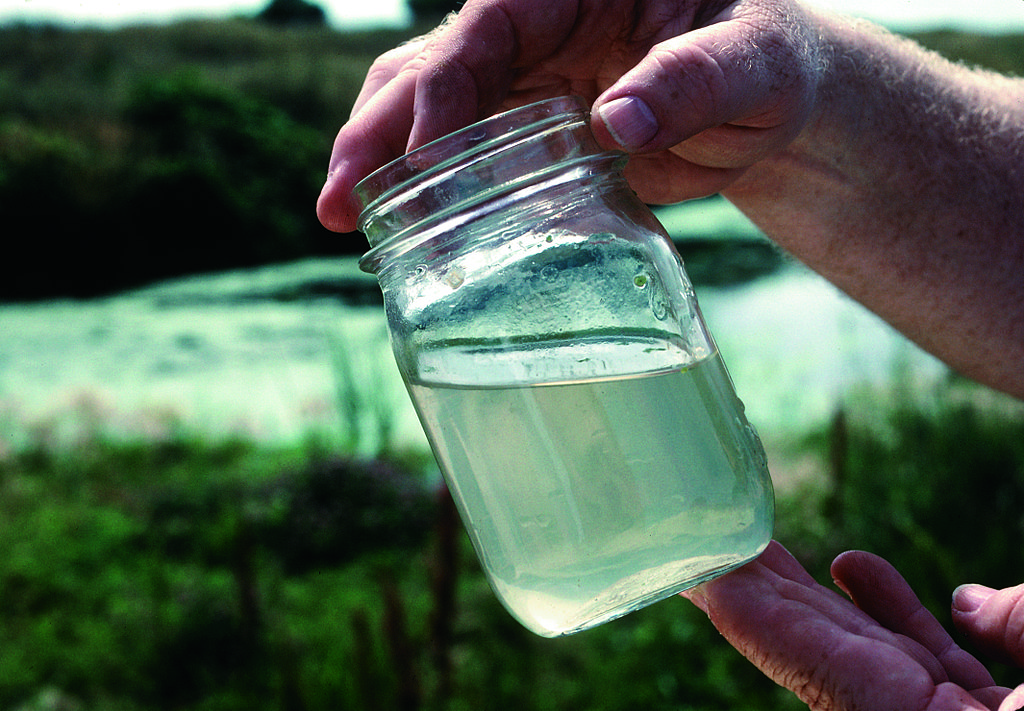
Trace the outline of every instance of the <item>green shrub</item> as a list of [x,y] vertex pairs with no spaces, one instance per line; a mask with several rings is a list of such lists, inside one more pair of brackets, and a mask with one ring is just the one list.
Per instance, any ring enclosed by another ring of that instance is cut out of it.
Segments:
[[840,435],[845,441],[838,460],[836,514],[846,544],[871,548],[892,558],[899,568],[925,585],[922,594],[930,604],[946,609],[952,589],[963,582],[976,581],[999,587],[1019,583],[1024,577],[1024,463],[1024,410],[1003,400],[989,406],[980,398],[992,397],[981,389],[968,389],[954,382],[942,385],[933,393],[920,394],[901,387],[852,403]]
[[409,474],[383,462],[366,462],[337,458],[313,463],[294,474],[280,476],[264,492],[273,514],[257,525],[257,533],[263,545],[275,555],[288,573],[295,574],[343,565],[370,551],[382,548],[416,548],[425,540],[435,516],[433,494]]
[[[323,177],[323,166],[312,167],[328,152],[327,138],[299,124],[275,107],[205,81],[195,74],[188,73],[141,82],[131,98],[126,114],[136,136],[135,152],[142,165],[136,184],[128,188],[122,220],[148,250],[155,250],[171,261],[172,273],[225,268],[232,265],[254,265],[276,260],[285,261],[309,254],[324,233],[310,209]],[[305,214],[296,212],[295,206],[305,201],[310,208]],[[203,251],[196,240],[208,243]]]

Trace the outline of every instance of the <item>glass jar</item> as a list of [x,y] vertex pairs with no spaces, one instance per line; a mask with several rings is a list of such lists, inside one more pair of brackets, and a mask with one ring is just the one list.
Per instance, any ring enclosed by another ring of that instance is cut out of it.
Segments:
[[660,224],[623,180],[624,154],[601,150],[589,128],[587,106],[572,97],[544,101],[493,117],[420,148],[378,170],[354,188],[363,209],[359,222],[372,247],[359,264],[378,278],[383,293],[393,351],[422,424],[493,590],[512,615],[537,634],[554,637],[595,626],[753,560],[770,540],[775,506],[764,454],[701,315],[682,262]]

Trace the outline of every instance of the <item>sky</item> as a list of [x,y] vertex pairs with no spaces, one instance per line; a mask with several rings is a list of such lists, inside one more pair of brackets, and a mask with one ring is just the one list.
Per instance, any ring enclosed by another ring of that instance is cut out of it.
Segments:
[[[163,22],[189,18],[221,18],[236,15],[253,16],[268,4],[269,0],[0,0],[0,22],[16,20],[42,21],[83,26],[114,27],[137,22]],[[377,25],[403,25],[409,18],[404,0],[313,0],[327,12],[329,22],[340,29],[370,27]]]
[[[267,0],[0,0],[0,22],[24,20],[54,22],[76,26],[112,27],[138,22],[164,22],[178,19],[202,17],[225,17],[233,15],[253,15],[266,5]],[[942,27],[988,32],[1024,30],[1024,0],[978,0],[972,3],[961,0],[807,0],[814,4],[841,12],[877,21],[897,31],[909,31]],[[404,0],[316,0],[326,10],[331,24],[342,30],[385,25],[403,25],[409,17]]]

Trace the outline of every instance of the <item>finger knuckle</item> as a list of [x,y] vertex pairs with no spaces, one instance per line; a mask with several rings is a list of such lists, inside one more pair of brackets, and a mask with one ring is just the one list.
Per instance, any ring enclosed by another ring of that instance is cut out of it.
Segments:
[[650,58],[661,75],[668,79],[667,94],[675,110],[685,112],[695,116],[716,115],[721,113],[720,107],[728,90],[726,79],[717,61],[704,49],[695,45],[673,46],[662,44],[652,50]]

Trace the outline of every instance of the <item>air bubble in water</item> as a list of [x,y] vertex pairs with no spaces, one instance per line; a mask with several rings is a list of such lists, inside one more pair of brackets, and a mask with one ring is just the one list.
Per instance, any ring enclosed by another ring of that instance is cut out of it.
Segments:
[[667,301],[663,293],[654,292],[650,301],[650,306],[654,315],[657,320],[663,320],[667,317],[669,308]]
[[457,289],[464,282],[465,278],[464,272],[458,268],[453,268],[445,275],[444,282],[453,289]]

